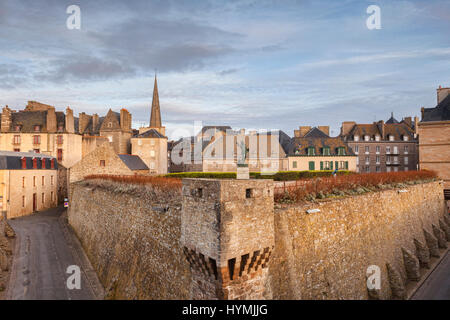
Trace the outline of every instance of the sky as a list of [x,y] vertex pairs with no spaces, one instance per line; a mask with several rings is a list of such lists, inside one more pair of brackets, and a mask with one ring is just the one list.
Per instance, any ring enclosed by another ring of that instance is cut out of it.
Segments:
[[[53,105],[59,110],[71,107],[76,114],[83,112],[105,115],[109,109],[127,108],[133,115],[133,127],[147,126],[149,122],[154,76],[157,71],[162,120],[170,139],[193,134],[195,121],[207,125],[229,125],[235,129],[281,129],[291,136],[300,125],[330,125],[332,135],[338,135],[342,121],[365,123],[389,119],[391,111],[398,120],[408,116],[420,116],[420,108],[436,106],[436,89],[439,85],[450,86],[450,1],[393,1],[307,0],[177,1],[130,0],[126,1],[2,0],[0,4],[0,106],[20,110],[31,100]],[[81,29],[68,29],[66,22],[70,15],[66,11],[70,5],[80,6]],[[368,29],[366,22],[370,15],[366,10],[372,4],[380,7],[381,29]]]

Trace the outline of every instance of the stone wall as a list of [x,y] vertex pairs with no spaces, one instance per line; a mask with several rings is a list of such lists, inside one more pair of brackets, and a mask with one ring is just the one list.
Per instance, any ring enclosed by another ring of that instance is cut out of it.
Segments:
[[68,212],[68,219],[80,240],[109,297],[117,299],[188,299],[191,280],[189,265],[179,244],[180,233],[181,191],[168,192],[148,187],[136,187],[110,182],[98,183],[91,181],[90,183],[80,182],[71,185],[71,206]]
[[[395,190],[389,190],[335,200],[299,205],[280,205],[275,210],[275,246],[273,259],[269,266],[269,279],[274,299],[368,299],[368,293],[366,287],[366,270],[371,265],[378,265],[381,270],[381,290],[378,295],[382,300],[392,297],[386,267],[387,262],[399,272],[403,282],[406,283],[406,273],[402,255],[402,248],[416,254],[415,238],[425,245],[424,230],[434,235],[432,224],[439,227],[443,219],[445,208],[441,181],[409,186],[406,193]],[[308,214],[306,210],[318,208],[321,212]]]

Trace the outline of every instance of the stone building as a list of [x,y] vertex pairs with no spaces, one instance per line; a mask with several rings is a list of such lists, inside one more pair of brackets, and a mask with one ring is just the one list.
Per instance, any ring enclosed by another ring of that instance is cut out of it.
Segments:
[[4,215],[9,219],[27,215],[37,211],[48,209],[56,206],[58,201],[57,197],[58,175],[57,173],[58,165],[56,158],[48,155],[37,153],[14,152],[8,151],[0,151],[0,209]]
[[82,155],[82,137],[77,132],[77,122],[73,115],[73,111],[68,107],[66,113],[55,111],[55,107],[33,101],[29,101],[25,109],[20,111],[16,111],[12,110],[7,106],[2,109],[1,120],[0,150],[20,152],[27,152],[31,151],[56,157],[58,161],[66,167],[70,167],[81,159]]
[[131,138],[131,153],[140,157],[149,169],[151,174],[166,174],[168,171],[168,140],[165,134],[165,128],[162,124],[158,90],[156,76],[155,76],[153,96],[150,119],[150,127],[143,127],[139,129],[139,133]]
[[149,169],[139,156],[127,154],[116,154],[113,143],[108,142],[102,145],[87,155],[79,162],[70,168],[69,169],[69,184],[78,181],[83,180],[86,176],[94,174],[121,175],[140,175],[149,173]]
[[300,126],[299,129],[294,131],[294,136],[288,149],[288,170],[293,171],[316,170],[343,170],[356,171],[356,156],[352,149],[345,143],[342,137],[329,137],[329,126],[321,126],[312,128],[308,126]]
[[419,152],[420,158],[419,163],[420,169],[427,169],[436,171],[444,181],[444,185],[446,198],[450,200],[450,88],[445,88],[439,87],[437,90],[437,106],[433,108],[421,108],[422,118],[418,125],[419,143]]
[[342,123],[341,132],[341,136],[357,156],[357,162],[356,164],[357,172],[391,172],[400,171],[417,170],[418,166],[418,139],[416,130],[417,126],[417,117],[413,122],[411,117],[406,117],[400,122],[396,120],[392,114],[390,119],[385,122],[383,120],[369,124],[358,124],[354,122],[347,121]]

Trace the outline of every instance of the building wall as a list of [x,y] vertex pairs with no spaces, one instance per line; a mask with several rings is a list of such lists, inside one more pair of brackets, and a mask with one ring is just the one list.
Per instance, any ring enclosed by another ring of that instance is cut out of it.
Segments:
[[419,135],[419,142],[420,168],[436,171],[445,182],[445,189],[450,189],[450,121],[441,121],[439,122],[420,122],[418,127]]
[[[320,167],[320,162],[331,161],[333,162],[333,166],[332,170],[336,169],[335,164],[336,161],[341,162],[348,162],[348,169],[345,169],[345,165],[341,170],[356,171],[356,156],[288,156],[288,163],[289,161],[288,167],[290,171],[299,171],[310,170],[309,165],[310,162],[314,162],[314,170],[320,170],[321,166]],[[295,166],[294,162],[298,163]]]
[[[27,152],[31,150],[38,149],[44,154],[53,156],[57,158],[58,154],[58,149],[62,149],[62,161],[58,161],[65,167],[69,167],[82,159],[82,136],[77,134],[61,133],[19,133],[9,132],[0,134],[0,150],[10,151],[14,151],[18,148],[20,152]],[[15,134],[20,136],[20,144],[13,144]],[[40,136],[40,144],[34,144],[34,136],[36,135]],[[62,136],[62,144],[58,144],[57,136]]]
[[[0,177],[2,185],[0,189],[2,193],[2,210],[7,211],[7,219],[24,216],[33,213],[33,194],[36,194],[36,207],[37,211],[43,210],[57,206],[58,200],[58,174],[57,170],[38,170],[0,170]],[[44,193],[44,200],[41,198]],[[44,183],[41,181],[44,177]]]
[[[269,271],[274,298],[281,299],[367,299],[366,270],[371,265],[379,266],[381,270],[381,284],[380,299],[389,299],[391,294],[386,268],[386,262],[392,265],[400,272],[403,282],[406,278],[401,248],[405,248],[415,254],[416,250],[413,239],[425,242],[423,229],[433,234],[432,224],[439,226],[439,219],[443,218],[445,212],[442,185],[439,181],[407,187],[408,192],[399,193],[396,189],[320,202],[297,205],[285,205],[275,209],[275,243],[274,258],[270,264]],[[321,212],[308,214],[305,210],[318,208]]]
[[[168,170],[167,143],[167,138],[131,138],[132,150],[132,154],[140,157],[150,170],[150,174],[167,174]],[[152,156],[152,150],[155,153]]]
[[131,150],[131,144],[130,140],[132,135],[131,132],[125,132],[119,129],[115,130],[110,130],[112,131],[105,130],[101,130],[100,132],[100,136],[107,138],[109,142],[111,142],[114,149],[116,153],[121,154],[130,154]]
[[83,136],[82,141],[82,157],[84,157],[88,154],[93,151],[98,147],[107,142],[108,142],[108,138],[99,136]]
[[[69,183],[75,182],[84,179],[85,176],[93,174],[102,174],[125,175],[134,175],[134,172],[125,165],[115,152],[113,146],[109,143],[105,143],[89,154],[69,169]],[[105,166],[101,166],[101,161],[105,161]]]
[[[356,166],[358,172],[364,173],[365,172],[387,172],[389,166],[391,171],[406,171],[417,170],[418,162],[418,146],[416,141],[408,141],[410,142],[399,141],[389,142],[385,141],[381,142],[371,141],[347,141],[348,144],[357,155],[358,158],[358,162]],[[397,157],[398,165],[387,165],[387,155],[391,155],[391,164],[394,163],[394,157]],[[390,147],[391,151],[390,154],[386,154],[386,147]],[[398,154],[393,154],[394,147],[398,147]],[[376,147],[380,146],[380,152],[376,154]],[[369,148],[369,153],[364,152],[367,145]],[[366,157],[369,157],[369,164],[366,164]],[[405,157],[408,157],[408,163],[405,165]],[[409,147],[407,153],[405,151],[405,146]],[[377,163],[377,156],[379,156],[379,163]],[[369,167],[369,171],[367,171],[366,167]],[[376,170],[378,166],[379,171]]]

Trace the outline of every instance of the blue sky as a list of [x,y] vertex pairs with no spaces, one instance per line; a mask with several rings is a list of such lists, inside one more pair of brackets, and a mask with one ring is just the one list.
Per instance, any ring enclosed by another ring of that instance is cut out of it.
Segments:
[[[342,121],[369,123],[381,119],[387,120],[392,110],[397,118],[419,115],[421,106],[432,107],[436,105],[436,89],[439,85],[450,86],[450,1],[444,1],[291,1],[136,1],[62,1],[58,0],[24,1],[2,0],[0,6],[0,105],[22,110],[29,99],[55,105],[59,111],[70,105],[77,113],[82,112],[105,114],[109,108],[117,109],[124,107],[132,112],[135,127],[148,124],[152,94],[154,70],[157,69],[163,122],[170,138],[188,134],[195,120],[210,125],[229,125],[234,128],[281,129],[291,136],[299,125],[329,125],[336,136]],[[81,30],[70,30],[66,28],[67,7],[73,3],[81,7]],[[381,8],[381,30],[370,30],[366,28],[367,7],[373,3]]]

